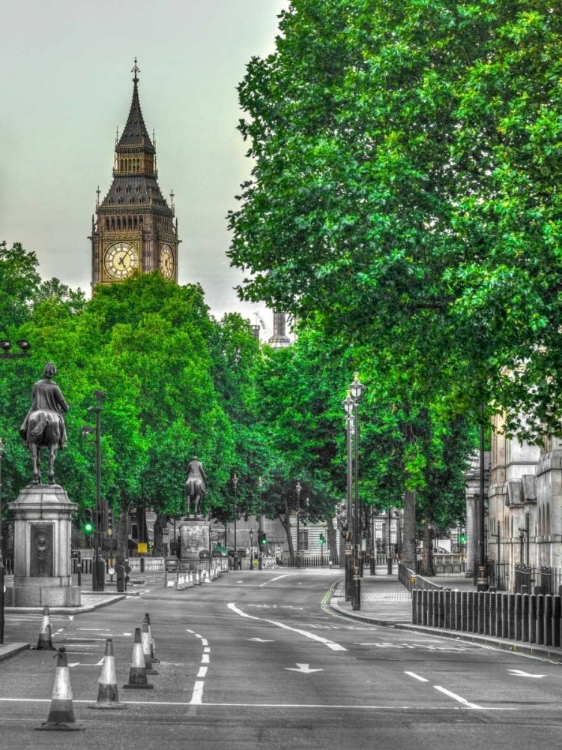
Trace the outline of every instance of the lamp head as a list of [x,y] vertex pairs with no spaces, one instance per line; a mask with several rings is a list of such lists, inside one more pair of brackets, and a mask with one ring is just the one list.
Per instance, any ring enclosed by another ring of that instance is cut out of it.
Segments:
[[346,398],[342,401],[347,417],[351,417],[353,414],[353,409],[355,404],[354,400],[351,396],[351,392],[352,391],[348,390]]
[[351,395],[356,402],[360,400],[365,387],[358,379],[358,372],[354,372],[354,379],[350,385]]

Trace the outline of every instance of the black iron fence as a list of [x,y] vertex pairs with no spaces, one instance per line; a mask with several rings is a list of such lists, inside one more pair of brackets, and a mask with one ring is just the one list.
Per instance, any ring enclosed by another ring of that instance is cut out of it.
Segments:
[[548,566],[536,567],[517,564],[515,567],[515,579],[514,588],[516,593],[555,594],[559,593],[562,582],[562,570]]
[[455,631],[476,633],[534,644],[557,647],[561,647],[562,611],[562,599],[560,595],[495,592],[453,591],[446,589],[437,591],[414,589],[412,593],[412,620],[413,624]]
[[329,566],[336,567],[339,565],[339,556],[335,554],[316,556],[306,556],[301,553],[297,555],[296,553],[289,557],[288,562],[288,567],[331,567]]

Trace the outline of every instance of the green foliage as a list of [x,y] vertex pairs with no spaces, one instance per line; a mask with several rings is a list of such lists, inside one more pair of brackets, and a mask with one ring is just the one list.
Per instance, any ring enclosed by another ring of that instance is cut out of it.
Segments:
[[247,299],[266,301],[272,308],[290,310],[302,320],[314,318],[331,337],[372,347],[379,359],[379,373],[385,377],[395,368],[408,373],[409,386],[450,415],[465,414],[474,421],[481,418],[481,405],[507,412],[507,429],[531,440],[546,429],[559,434],[562,414],[562,363],[558,337],[562,324],[560,234],[561,196],[557,184],[561,155],[562,18],[547,0],[488,0],[470,4],[439,0],[408,0],[398,3],[375,0],[293,0],[283,16],[275,53],[265,59],[253,58],[238,91],[246,117],[239,126],[255,164],[251,179],[242,186],[240,209],[230,215],[233,263],[249,272],[240,293]]

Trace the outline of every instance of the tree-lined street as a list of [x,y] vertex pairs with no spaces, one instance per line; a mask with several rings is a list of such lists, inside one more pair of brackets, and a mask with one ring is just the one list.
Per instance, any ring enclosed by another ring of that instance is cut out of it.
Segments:
[[[40,747],[127,747],[135,743],[171,747],[314,747],[339,748],[357,743],[370,747],[384,742],[396,748],[478,748],[493,742],[497,748],[555,747],[560,729],[560,666],[544,660],[531,659],[453,639],[372,625],[335,614],[327,604],[335,575],[329,571],[229,572],[211,585],[179,593],[162,588],[162,576],[147,576],[139,595],[85,615],[53,615],[54,643],[67,647],[76,717],[86,730],[83,734],[41,733]],[[1,664],[0,704],[2,747],[37,747],[33,727],[45,720],[49,705],[55,664],[52,652],[27,651]],[[149,610],[159,673],[148,678],[155,690],[122,690],[121,685],[127,681],[133,633]],[[92,711],[86,706],[95,699],[106,637],[114,639],[121,702],[129,704],[126,711]],[[7,624],[8,639],[36,641],[39,616],[9,614]]]

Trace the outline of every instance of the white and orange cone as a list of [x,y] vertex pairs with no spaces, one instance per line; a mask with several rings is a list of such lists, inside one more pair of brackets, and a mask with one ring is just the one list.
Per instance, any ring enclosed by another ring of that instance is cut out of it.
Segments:
[[153,685],[148,683],[147,674],[141,636],[141,628],[135,628],[135,632],[132,657],[128,684],[123,685],[123,689],[153,689]]
[[113,649],[113,638],[107,638],[106,643],[104,661],[101,674],[98,680],[99,685],[97,703],[87,706],[93,709],[126,709],[127,705],[119,702],[118,689],[116,678],[115,660]]
[[150,641],[150,647],[151,659],[152,663],[159,663],[160,660],[156,658],[155,653],[155,643],[154,639],[152,635],[151,628],[150,614],[146,612],[144,617],[147,623]]
[[69,671],[65,647],[60,647],[56,656],[57,660],[51,705],[47,721],[42,723],[39,727],[34,728],[38,730],[78,731],[84,728],[76,723],[73,706],[73,697],[70,682]]
[[36,650],[55,650],[55,649],[52,643],[52,630],[50,622],[49,607],[45,606],[43,611],[43,615],[40,630],[38,641],[36,648]]
[[153,668],[151,654],[151,647],[149,627],[145,617],[142,624],[141,631],[141,639],[143,652],[147,674],[156,675],[159,673]]

